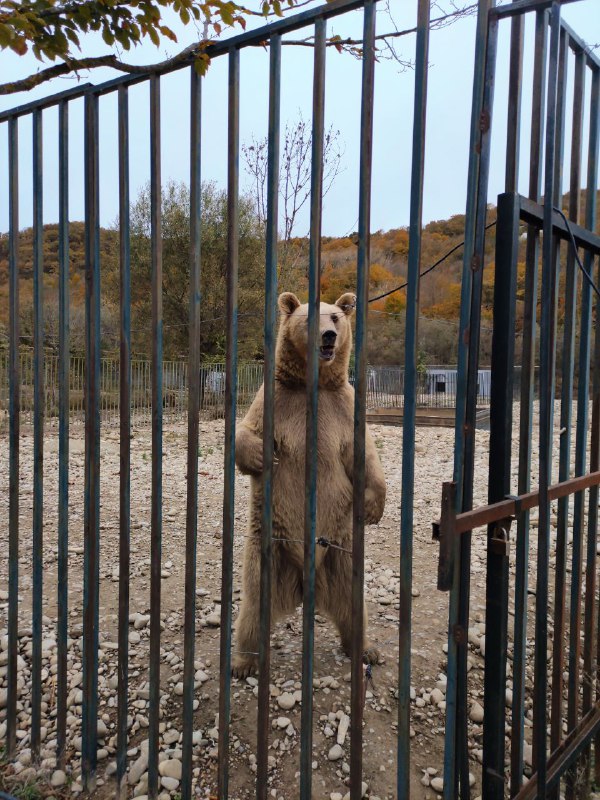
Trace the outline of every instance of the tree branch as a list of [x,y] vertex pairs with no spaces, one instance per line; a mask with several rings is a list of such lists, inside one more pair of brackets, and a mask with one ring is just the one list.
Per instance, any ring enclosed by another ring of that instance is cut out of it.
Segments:
[[[136,65],[123,62],[112,54],[97,57],[65,59],[63,63],[52,66],[32,74],[26,78],[11,82],[0,84],[0,95],[7,95],[29,90],[55,78],[64,76],[84,70],[106,67],[128,74],[159,73],[179,65],[189,64],[202,57],[208,65],[211,40],[203,40],[189,46],[171,58],[149,65]],[[333,36],[327,42],[327,46],[359,56],[361,55],[362,39],[344,38]],[[416,32],[416,27],[402,30],[396,30],[378,35],[375,40],[386,43],[394,58],[405,67],[410,66],[410,62],[401,60],[391,47],[389,42]],[[452,20],[472,13],[477,8],[476,3],[445,14],[431,21],[431,29],[442,27]],[[285,40],[281,43],[288,46],[314,47],[312,36],[299,40]],[[293,5],[295,9],[311,1],[303,0]]]

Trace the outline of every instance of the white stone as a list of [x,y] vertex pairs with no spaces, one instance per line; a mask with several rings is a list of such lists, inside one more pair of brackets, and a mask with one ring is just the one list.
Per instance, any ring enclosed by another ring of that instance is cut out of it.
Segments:
[[52,774],[51,781],[51,785],[56,788],[61,787],[66,783],[67,777],[63,770],[57,770]]
[[342,758],[344,754],[342,747],[338,744],[334,744],[330,749],[328,755],[328,760],[332,761],[336,761]]
[[159,772],[161,776],[181,780],[182,774],[182,762],[178,759],[168,759],[159,763]]

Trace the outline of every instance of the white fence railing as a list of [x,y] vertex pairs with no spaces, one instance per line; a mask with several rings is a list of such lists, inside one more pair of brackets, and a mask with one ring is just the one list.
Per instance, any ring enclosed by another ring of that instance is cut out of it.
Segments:
[[[367,394],[369,408],[402,408],[404,394],[404,369],[400,366],[370,366],[368,370]],[[429,366],[419,374],[417,397],[418,405],[425,407],[454,407],[456,398],[456,368],[451,366]],[[184,361],[164,361],[163,366],[163,404],[165,416],[173,417],[184,416],[187,410],[188,364]],[[225,397],[225,363],[207,365],[201,368],[200,382],[201,392],[200,403],[203,416],[216,419],[224,417]],[[130,378],[132,417],[138,425],[151,418],[151,363],[147,360],[137,359],[132,361]],[[117,422],[119,415],[119,359],[101,358],[100,405],[103,422]],[[263,380],[262,363],[243,363],[238,367],[238,414],[244,414]],[[70,356],[70,411],[72,416],[84,416],[85,359],[80,356]],[[54,355],[46,355],[44,362],[44,382],[45,414],[47,418],[57,417],[59,393],[58,378],[58,358]],[[21,412],[24,423],[31,420],[33,413],[33,354],[28,352],[21,354]],[[8,355],[0,352],[0,424],[7,419],[9,392]],[[488,405],[490,394],[490,370],[479,370],[479,405]],[[350,381],[354,377],[351,370]]]

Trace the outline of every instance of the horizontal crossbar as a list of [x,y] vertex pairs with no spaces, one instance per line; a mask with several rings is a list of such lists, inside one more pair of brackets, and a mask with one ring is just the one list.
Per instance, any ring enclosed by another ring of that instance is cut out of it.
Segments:
[[[363,7],[366,0],[332,0],[325,4],[209,45],[204,52],[211,58],[227,54],[232,50],[248,46],[257,46],[269,41],[270,37],[276,34],[282,35],[296,31],[314,23],[319,19],[328,19]],[[189,66],[194,60],[194,55],[190,54],[190,59],[167,67],[121,76],[97,85],[87,83],[66,91],[4,111],[0,113],[0,123],[28,114],[34,111],[54,106],[64,99],[74,100],[90,93],[102,95],[115,91],[121,86],[132,86],[145,81],[154,75],[164,75]]]
[[[600,254],[600,236],[573,222],[569,222],[569,227],[578,246],[596,254]],[[520,210],[520,217],[523,221],[538,227],[542,229],[543,225],[544,206],[523,196],[519,196]],[[570,240],[569,230],[563,218],[554,210],[552,221],[554,233],[564,240]]]
[[[585,747],[600,728],[600,705],[596,704],[582,719],[549,758],[546,782],[547,791],[557,784],[561,777],[576,759],[581,751]],[[535,800],[537,796],[537,774],[535,774],[519,792],[513,800]]]
[[[520,512],[529,510],[539,505],[539,492],[531,492],[518,497],[506,499],[490,505],[484,506],[456,515],[452,532],[458,534],[468,532],[480,527],[512,517],[517,516]],[[552,485],[548,490],[548,496],[550,501],[564,497],[600,484],[600,471],[591,473]]]

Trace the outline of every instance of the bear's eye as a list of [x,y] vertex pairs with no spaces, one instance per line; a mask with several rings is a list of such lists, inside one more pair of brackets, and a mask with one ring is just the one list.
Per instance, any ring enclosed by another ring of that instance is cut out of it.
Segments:
[[335,325],[338,321],[338,316],[334,314],[335,315],[331,315],[331,320]]

